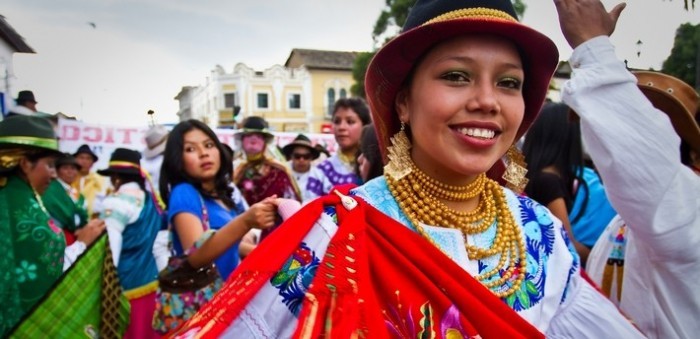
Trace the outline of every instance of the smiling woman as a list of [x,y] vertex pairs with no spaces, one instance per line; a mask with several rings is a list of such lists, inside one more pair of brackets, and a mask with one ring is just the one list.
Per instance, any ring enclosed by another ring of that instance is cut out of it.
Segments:
[[[617,309],[580,276],[580,262],[560,222],[543,206],[500,185],[505,171],[501,159],[527,130],[540,110],[559,56],[555,46],[546,36],[518,23],[510,0],[418,0],[409,14],[403,32],[380,49],[367,69],[365,87],[381,150],[387,164],[384,175],[350,191],[349,196],[338,192],[311,202],[285,222],[271,239],[250,256],[209,305],[199,312],[184,329],[210,337],[402,337],[533,338],[544,337],[637,337],[641,336]],[[506,179],[520,172],[510,159]]]
[[35,306],[70,265],[104,230],[104,222],[94,221],[85,226],[77,235],[77,242],[67,247],[63,232],[56,224],[44,205],[41,195],[47,188],[55,175],[54,161],[60,154],[55,134],[47,119],[27,116],[13,116],[0,122],[0,249],[4,253],[0,258],[0,328],[0,336],[4,336],[24,314]]

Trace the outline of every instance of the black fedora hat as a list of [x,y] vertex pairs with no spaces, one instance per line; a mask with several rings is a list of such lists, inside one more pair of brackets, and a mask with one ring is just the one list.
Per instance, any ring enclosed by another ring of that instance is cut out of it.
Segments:
[[141,156],[140,152],[134,150],[123,148],[117,148],[112,154],[109,161],[108,168],[96,171],[99,174],[105,176],[109,176],[113,174],[119,174],[142,175],[140,163]]
[[300,133],[293,141],[286,145],[282,148],[282,152],[287,159],[291,159],[292,153],[295,147],[306,147],[310,151],[312,156],[312,160],[317,159],[320,155],[319,150],[314,147],[308,137]]
[[62,155],[57,158],[55,164],[55,168],[58,169],[63,166],[67,166],[68,165],[76,167],[79,171],[81,168],[81,166],[71,154],[67,153],[63,153]]
[[73,155],[75,157],[82,153],[91,155],[91,158],[92,156],[94,162],[97,162],[99,158],[98,157],[91,149],[87,144],[82,144]]
[[55,132],[48,119],[33,116],[15,115],[0,121],[0,148],[27,147],[54,151],[59,155],[58,147],[58,143]]
[[535,119],[541,108],[549,87],[549,83],[559,61],[558,51],[553,41],[541,33],[518,22],[511,0],[417,0],[410,12],[401,33],[381,48],[369,63],[365,79],[365,88],[383,159],[387,161],[387,148],[390,144],[390,137],[400,130],[400,122],[394,105],[397,94],[415,66],[427,52],[440,43],[456,37],[470,34],[498,36],[510,40],[518,49],[521,55],[525,77],[523,89],[523,97],[525,104],[524,117],[516,136],[516,140],[523,135]]
[[18,96],[16,102],[17,104],[21,104],[25,102],[31,102],[36,104],[37,102],[35,99],[33,92],[28,90],[23,90],[18,93]]
[[242,123],[242,129],[234,135],[238,139],[245,135],[256,133],[261,134],[265,137],[266,141],[269,142],[274,138],[273,134],[269,132],[269,124],[264,118],[256,116],[251,116],[244,119]]

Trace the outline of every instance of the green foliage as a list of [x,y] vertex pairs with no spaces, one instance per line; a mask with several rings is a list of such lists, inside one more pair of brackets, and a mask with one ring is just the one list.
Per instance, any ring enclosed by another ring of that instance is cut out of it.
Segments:
[[357,96],[365,98],[364,82],[366,70],[371,60],[375,54],[375,52],[360,52],[356,57],[354,61],[352,73],[355,84],[353,84],[351,88],[351,92],[352,96],[358,97]]
[[697,88],[700,87],[700,79],[697,79],[700,65],[698,65],[700,58],[700,24],[694,25],[689,23],[685,23],[680,25],[676,32],[674,43],[670,56],[663,62],[662,72],[672,75]]

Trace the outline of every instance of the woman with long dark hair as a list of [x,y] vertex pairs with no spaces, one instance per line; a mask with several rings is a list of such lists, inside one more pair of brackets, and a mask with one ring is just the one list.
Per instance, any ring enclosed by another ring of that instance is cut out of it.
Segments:
[[187,120],[176,125],[170,132],[165,150],[159,185],[162,198],[167,201],[168,219],[172,226],[174,248],[177,255],[182,254],[193,246],[208,228],[218,231],[188,258],[190,264],[195,267],[200,267],[214,261],[222,277],[226,279],[239,263],[238,245],[242,237],[253,228],[265,229],[273,226],[276,214],[275,196],[244,209],[241,195],[234,195],[234,189],[229,185],[232,166],[230,155],[225,149],[214,132],[205,124],[197,120]]
[[153,254],[153,247],[156,236],[162,225],[161,207],[157,198],[145,189],[146,176],[140,165],[141,155],[138,151],[118,147],[112,154],[107,168],[96,171],[103,176],[108,176],[115,191],[106,197],[103,203],[103,210],[100,216],[106,223],[114,262],[119,277],[119,281],[131,306],[129,326],[124,336],[126,338],[157,338],[160,336],[152,329],[151,322],[155,309],[155,295],[158,284],[156,279],[158,272],[155,258]]
[[[575,217],[568,214],[572,210],[575,193],[574,183],[582,176],[584,163],[579,122],[570,119],[570,107],[560,103],[548,103],[543,108],[527,134],[523,146],[523,152],[528,169],[527,176],[529,180],[525,190],[528,196],[548,208],[563,224],[569,235],[573,237],[570,220]],[[576,240],[572,239],[579,255],[580,255],[584,264],[590,249]]]

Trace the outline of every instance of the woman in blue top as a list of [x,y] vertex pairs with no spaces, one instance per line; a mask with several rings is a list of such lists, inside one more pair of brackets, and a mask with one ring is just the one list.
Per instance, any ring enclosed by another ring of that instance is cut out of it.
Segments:
[[207,229],[217,230],[216,233],[188,258],[190,264],[195,267],[200,267],[215,261],[222,278],[226,279],[239,263],[238,246],[242,237],[253,228],[265,229],[273,226],[276,213],[276,196],[268,198],[246,210],[239,194],[234,194],[234,189],[229,185],[232,166],[230,157],[213,131],[205,124],[196,120],[188,120],[180,123],[174,127],[168,137],[160,177],[160,189],[163,199],[168,202],[168,218],[174,233],[173,241],[175,252],[179,255],[189,250],[202,236]]

